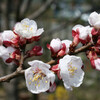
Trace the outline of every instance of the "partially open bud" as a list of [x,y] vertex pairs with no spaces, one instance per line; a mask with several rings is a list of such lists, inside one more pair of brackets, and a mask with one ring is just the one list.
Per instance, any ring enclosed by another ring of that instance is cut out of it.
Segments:
[[32,50],[27,51],[27,53],[28,57],[35,56],[39,56],[43,54],[43,48],[40,46],[34,46],[32,49]]

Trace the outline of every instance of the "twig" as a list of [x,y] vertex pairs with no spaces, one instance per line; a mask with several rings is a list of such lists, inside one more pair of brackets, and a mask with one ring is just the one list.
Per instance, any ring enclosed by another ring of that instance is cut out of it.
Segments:
[[19,65],[19,67],[17,69],[18,72],[22,70],[23,68],[22,67],[24,58],[23,53],[22,51],[21,55],[21,59]]
[[8,82],[12,79],[16,77],[20,76],[24,74],[24,70],[20,70],[22,71],[17,72],[19,71],[16,71],[8,75],[4,76],[0,78],[0,82]]
[[82,46],[82,47],[75,50],[74,53],[69,53],[70,55],[75,54],[86,51],[89,47],[93,46],[93,43],[91,42],[86,45]]
[[[4,76],[0,78],[0,82],[8,82],[12,79],[22,75],[24,74],[25,70],[19,70],[21,71],[16,71],[8,75]],[[88,43],[87,45],[83,46],[78,49],[77,48],[73,54],[75,54],[85,51],[94,44],[92,43]],[[52,65],[56,63],[56,60],[52,60],[46,63],[48,63],[48,64]],[[23,60],[24,60],[24,59],[23,58]],[[22,65],[22,62],[21,63]]]

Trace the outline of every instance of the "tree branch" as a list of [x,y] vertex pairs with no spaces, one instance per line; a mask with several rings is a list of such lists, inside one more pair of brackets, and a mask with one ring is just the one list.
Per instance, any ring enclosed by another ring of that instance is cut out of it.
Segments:
[[[4,76],[0,78],[0,82],[8,82],[12,79],[22,75],[24,74],[25,70],[19,70],[21,71],[16,70],[16,71],[8,75]],[[88,43],[88,44],[77,49],[75,51],[73,54],[75,54],[86,51],[89,47],[93,46],[93,43],[89,42],[91,43]],[[46,63],[49,64],[51,65],[56,64],[56,60],[52,60]],[[71,55],[72,55],[72,53],[68,53]],[[23,60],[24,60],[24,59],[23,58]],[[22,63],[21,62],[21,64],[22,64]]]
[[32,14],[28,16],[26,16],[30,19],[34,19],[38,17],[46,11],[49,7],[55,0],[47,0],[47,2],[40,7],[37,11]]

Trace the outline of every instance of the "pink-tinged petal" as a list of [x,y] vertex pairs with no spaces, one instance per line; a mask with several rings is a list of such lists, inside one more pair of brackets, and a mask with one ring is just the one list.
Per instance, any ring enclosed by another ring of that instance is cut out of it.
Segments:
[[98,58],[94,60],[95,69],[99,71],[100,71],[100,58]]
[[58,52],[57,57],[61,57],[65,55],[67,50],[66,51],[67,48],[65,44],[66,43],[62,43],[62,47],[60,51]]
[[55,91],[56,89],[56,83],[52,83],[54,84],[51,84],[49,89],[50,90],[46,91],[51,93]]
[[93,69],[97,68],[96,67],[95,64],[94,59],[91,59],[90,61]]
[[[67,53],[69,52],[69,48],[72,43],[72,41],[68,40],[62,40],[62,44],[63,46],[62,49],[65,50],[66,54]],[[63,45],[64,43],[66,45]]]
[[[4,31],[1,36],[2,38],[3,44],[6,46],[11,46],[18,47],[18,43],[19,39],[18,35],[16,35],[12,32],[14,31],[8,30],[6,31]],[[8,43],[7,44],[7,42],[8,42]]]
[[39,41],[40,40],[40,36],[35,36],[29,39],[27,39],[28,44],[29,43],[32,43],[34,41]]
[[53,66],[52,66],[51,70],[54,72],[56,72],[60,70],[58,66],[58,64]]
[[62,43],[61,43],[60,39],[56,38],[58,39],[53,39],[50,43],[50,47],[52,47],[52,49],[53,49],[55,53],[59,51],[62,47]]
[[77,46],[79,43],[80,42],[79,35],[76,35],[73,40],[74,45]]
[[93,28],[91,32],[92,35],[97,35],[98,34],[98,30],[94,28]]

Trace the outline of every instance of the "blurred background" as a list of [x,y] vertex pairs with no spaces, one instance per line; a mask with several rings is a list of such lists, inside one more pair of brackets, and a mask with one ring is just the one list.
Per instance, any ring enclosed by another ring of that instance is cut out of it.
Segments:
[[[100,14],[100,0],[0,0],[0,32],[11,29],[12,30],[16,22],[20,21],[24,18],[34,19],[37,23],[39,28],[41,27],[42,28],[43,27],[45,31],[41,37],[40,41],[29,44],[26,48],[26,50],[30,49],[35,45],[41,45],[44,49],[44,54],[40,57],[32,57],[26,60],[24,64],[24,68],[28,67],[27,61],[31,61],[33,59],[38,59],[47,62],[51,59],[50,55],[50,51],[46,48],[46,44],[50,42],[53,38],[60,38],[61,40],[68,39],[72,40],[72,35],[71,31],[73,26],[77,24],[88,25],[89,25],[88,21],[88,17],[91,12],[96,11]],[[43,93],[36,95],[33,94],[28,91],[25,84],[24,76],[19,77],[15,79],[12,79],[10,82],[6,83],[0,83],[0,100],[100,100],[100,72],[96,71],[91,68],[89,60],[85,57],[85,53],[81,53],[77,56],[81,56],[85,66],[84,70],[86,74],[85,75],[83,83],[79,88],[75,88],[70,92],[65,89],[62,82],[57,79],[56,80],[57,87],[54,93]],[[0,59],[0,77],[10,73],[16,70],[16,66],[7,66],[7,65],[3,63],[2,59]]]

